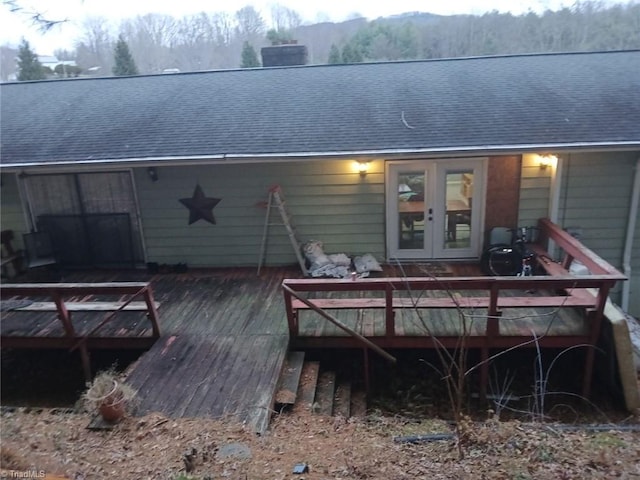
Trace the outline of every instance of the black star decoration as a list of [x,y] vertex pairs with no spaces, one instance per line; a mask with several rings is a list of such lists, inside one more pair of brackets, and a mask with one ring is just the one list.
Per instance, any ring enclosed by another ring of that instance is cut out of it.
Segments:
[[212,224],[216,224],[215,218],[213,214],[213,208],[222,200],[217,198],[212,198],[206,197],[200,185],[196,185],[192,198],[187,198],[179,199],[180,202],[189,209],[189,225],[190,225],[201,219],[205,220]]

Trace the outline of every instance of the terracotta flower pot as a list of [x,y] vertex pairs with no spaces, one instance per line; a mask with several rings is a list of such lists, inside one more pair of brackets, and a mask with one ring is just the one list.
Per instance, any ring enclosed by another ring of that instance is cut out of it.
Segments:
[[99,412],[104,420],[108,422],[113,423],[118,421],[124,416],[125,412],[125,403],[124,399],[119,400],[114,403],[105,402],[99,406]]
[[96,376],[83,395],[83,399],[87,402],[86,406],[97,411],[102,417],[107,422],[113,423],[118,421],[124,416],[128,409],[132,407],[132,403],[135,399],[136,395],[136,391],[119,379],[113,371],[105,371],[100,373]]
[[100,403],[98,407],[98,410],[104,420],[111,423],[119,421],[124,416],[126,407],[126,400],[122,392],[119,388],[118,382],[114,380],[113,385],[113,389],[106,395],[100,399]]

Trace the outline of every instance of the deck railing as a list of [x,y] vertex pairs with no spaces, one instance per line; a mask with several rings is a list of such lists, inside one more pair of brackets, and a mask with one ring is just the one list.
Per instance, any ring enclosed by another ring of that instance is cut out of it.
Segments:
[[[537,254],[539,266],[545,270],[547,275],[515,277],[428,277],[341,279],[286,279],[282,282],[290,336],[295,340],[300,335],[299,312],[310,308],[315,310],[384,309],[385,326],[383,337],[367,337],[372,341],[395,346],[402,346],[402,339],[396,338],[395,310],[404,308],[421,309],[439,308],[464,309],[487,308],[487,321],[484,336],[474,338],[475,346],[481,348],[485,359],[490,348],[507,346],[520,340],[500,338],[500,315],[503,308],[579,307],[584,310],[588,324],[588,333],[582,336],[564,337],[558,345],[565,346],[586,342],[594,346],[599,336],[604,307],[610,291],[618,281],[627,279],[620,272],[548,219],[539,221],[539,243],[531,246]],[[589,391],[594,348],[589,348],[586,361],[584,390]],[[590,275],[573,275],[567,270],[574,259],[578,260],[590,270]],[[551,239],[563,253],[562,262],[553,262],[547,251],[547,243]],[[308,293],[339,292],[346,298],[309,298]],[[369,294],[380,291],[379,297],[362,298],[362,293]],[[536,296],[526,295],[517,292],[535,292]],[[467,292],[465,296],[458,295],[459,290]],[[480,376],[487,377],[486,369]],[[438,345],[447,345],[445,340]],[[476,291],[479,295],[468,295]]]
[[[504,277],[445,277],[367,278],[354,281],[334,279],[287,279],[283,281],[285,302],[290,334],[294,336],[299,334],[299,311],[312,308],[303,302],[301,294],[311,292],[342,292],[346,294],[365,292],[382,292],[384,296],[373,298],[362,298],[358,297],[305,299],[316,307],[325,310],[366,309],[385,309],[385,337],[391,337],[396,335],[394,310],[400,308],[426,309],[433,308],[470,309],[487,308],[487,336],[499,335],[499,319],[501,308],[580,307],[592,310],[601,310],[608,292],[617,280],[613,275],[600,275],[580,277],[566,276]],[[551,292],[562,289],[566,294],[543,294],[539,296],[507,295],[509,291]],[[470,296],[454,295],[458,291],[484,292],[484,295]],[[585,291],[589,288],[597,289],[599,293],[595,296]],[[430,296],[425,292],[442,292],[441,296]]]
[[[13,311],[36,312],[57,312],[57,318],[62,324],[65,334],[66,344],[72,350],[79,349],[85,374],[90,380],[90,361],[86,343],[104,326],[113,319],[119,311],[144,311],[151,325],[151,339],[160,337],[160,330],[158,322],[157,304],[154,300],[150,282],[113,282],[111,283],[45,283],[3,284],[0,292],[3,299],[13,298],[22,299],[36,298],[37,300],[24,306],[19,306]],[[87,333],[79,335],[74,327],[71,312],[106,312],[101,321]],[[3,347],[18,346],[27,347],[31,345],[36,346],[39,339],[35,337],[21,338],[17,339],[10,336],[2,336]],[[94,296],[92,295],[129,296],[125,300],[109,301],[68,301],[70,297]],[[43,297],[52,301],[42,301]],[[143,301],[133,301],[140,297]]]

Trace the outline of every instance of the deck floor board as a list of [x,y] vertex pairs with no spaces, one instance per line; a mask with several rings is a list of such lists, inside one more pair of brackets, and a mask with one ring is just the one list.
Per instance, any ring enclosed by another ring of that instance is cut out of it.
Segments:
[[[182,402],[180,408],[176,407],[176,415],[183,416],[196,416],[199,411],[209,411],[212,404],[219,400],[218,396],[223,389],[229,371],[233,368],[234,364],[231,360],[235,355],[234,348],[237,344],[237,338],[233,336],[219,336],[208,339],[201,349],[202,357],[199,362],[199,367],[195,371],[189,382],[189,390],[194,393]],[[225,412],[223,411],[212,414],[218,416]]]
[[[74,272],[67,281],[84,282],[151,281],[155,301],[161,305],[158,310],[161,336],[129,370],[129,381],[140,393],[139,413],[157,411],[172,417],[217,417],[232,416],[258,429],[266,428],[281,369],[289,344],[289,336],[281,285],[283,278],[297,278],[301,276],[298,268],[269,268],[259,277],[253,269],[193,270],[183,274],[151,275],[145,272]],[[537,334],[566,335],[585,332],[586,321],[575,309],[504,309],[500,324],[501,334],[530,336],[532,328]],[[459,312],[454,309],[434,309],[428,310],[396,309],[396,334],[400,336],[427,337],[426,322],[433,333],[452,335],[459,333]],[[3,312],[2,337],[40,336],[63,342],[64,331],[54,312]],[[349,311],[331,311],[338,319],[365,336],[379,337],[385,334],[385,309],[354,309]],[[150,324],[143,312],[119,312],[101,331],[103,335],[113,337],[141,337],[150,335]],[[300,336],[344,338],[346,333],[311,310],[299,311]],[[77,334],[86,334],[104,318],[105,312],[73,312],[71,317]],[[467,310],[473,336],[484,334],[486,309]],[[72,299],[76,301],[116,301],[112,296],[82,296]],[[360,298],[381,298],[381,292],[360,292]],[[480,292],[459,292],[463,296],[478,296]],[[327,294],[315,293],[308,298],[326,298]],[[420,297],[421,292],[410,292],[404,296]],[[447,296],[447,292],[430,292],[430,295]],[[332,292],[329,298],[340,298],[343,294]],[[126,301],[129,296],[118,296],[117,301]]]
[[[143,354],[128,372],[128,380],[139,393],[139,414],[156,411],[172,417],[213,417],[236,416],[238,420],[263,430],[267,425],[281,367],[288,348],[288,329],[280,284],[283,279],[300,277],[299,269],[290,268],[268,269],[268,273],[258,277],[254,269],[195,270],[182,274],[151,275],[145,272],[71,272],[65,280],[78,283],[129,281],[151,281],[154,300],[161,304],[158,310],[161,336],[150,349]],[[65,332],[55,312],[24,312],[3,312],[2,335],[18,337],[44,337],[63,340]],[[150,325],[143,311],[119,312],[99,331],[104,337],[150,336]],[[103,320],[106,312],[83,312],[71,313],[74,329],[78,335],[86,334]],[[95,301],[112,302],[128,300],[128,296],[83,295],[66,298],[68,302]],[[30,298],[34,301],[51,301],[46,298]]]
[[[280,287],[281,282],[285,275],[284,270],[280,275],[258,278],[254,272],[228,277],[223,275],[182,278],[177,282],[159,280],[154,286],[154,297],[165,307],[160,310],[161,326],[164,336],[140,360],[130,375],[130,381],[134,387],[140,386],[143,396],[140,412],[165,411],[174,416],[196,417],[205,416],[211,417],[234,416],[261,429],[266,425],[263,412],[270,413],[277,380],[288,345],[288,335]],[[172,334],[177,336],[167,350],[166,339]],[[156,381],[161,373],[170,378],[166,381]],[[165,317],[171,317],[169,322],[164,321]]]

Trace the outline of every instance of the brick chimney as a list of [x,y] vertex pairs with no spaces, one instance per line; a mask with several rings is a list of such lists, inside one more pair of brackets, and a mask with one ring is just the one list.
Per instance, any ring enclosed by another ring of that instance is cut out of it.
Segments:
[[308,51],[306,46],[293,43],[287,43],[289,44],[275,45],[261,48],[262,63],[263,67],[304,65],[307,64],[308,58]]

